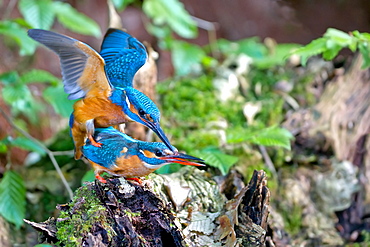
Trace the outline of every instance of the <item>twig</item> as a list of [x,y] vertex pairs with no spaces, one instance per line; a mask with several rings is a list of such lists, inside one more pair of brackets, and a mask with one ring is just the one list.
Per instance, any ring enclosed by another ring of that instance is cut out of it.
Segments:
[[217,55],[219,52],[216,41],[217,41],[217,35],[216,30],[218,25],[216,24],[218,23],[211,22],[198,18],[194,16],[191,16],[194,21],[196,22],[198,27],[203,29],[207,31],[208,33],[208,39],[210,44],[211,52],[213,57],[217,57]]
[[260,151],[263,158],[264,158],[265,164],[270,171],[271,171],[275,178],[277,178],[277,172],[271,159],[268,154],[266,149],[265,146],[259,145],[258,146]]
[[52,151],[52,154],[55,156],[64,156],[62,155],[68,156],[72,156],[74,155],[74,151],[73,150],[69,150],[67,151]]
[[73,193],[66,180],[58,164],[52,151],[48,149],[45,145],[35,138],[33,137],[28,133],[17,126],[16,126],[9,116],[0,108],[0,112],[3,116],[13,128],[29,139],[38,144],[48,155],[57,172],[61,179],[72,201],[73,197]]

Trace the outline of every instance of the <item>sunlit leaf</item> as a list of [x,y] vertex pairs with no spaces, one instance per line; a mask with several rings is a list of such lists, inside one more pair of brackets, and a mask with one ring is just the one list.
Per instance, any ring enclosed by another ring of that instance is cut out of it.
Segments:
[[35,50],[37,45],[35,41],[28,37],[26,30],[26,29],[20,27],[17,23],[10,21],[0,21],[0,34],[7,36],[13,39],[20,47],[20,55],[29,55],[33,54]]
[[197,33],[197,29],[196,24],[193,20],[180,1],[176,0],[145,0],[143,4],[143,10],[146,14],[148,16],[153,19],[153,23],[156,25],[169,25],[176,33],[185,38],[194,38]]
[[332,40],[339,45],[343,46],[342,47],[346,46],[350,44],[353,38],[348,34],[340,30],[332,28],[328,28],[324,35],[324,37],[326,37]]
[[95,21],[83,14],[79,12],[67,3],[57,1],[53,3],[53,8],[57,16],[58,20],[62,25],[71,30],[77,33],[88,35],[92,35],[97,37],[101,36],[101,31],[99,25]]
[[314,40],[307,45],[299,48],[293,51],[293,54],[299,55],[301,58],[301,62],[303,66],[305,66],[309,57],[317,55],[322,53],[327,49],[326,46],[327,38],[322,38],[324,37]]
[[32,151],[36,152],[42,155],[44,155],[46,154],[44,149],[37,143],[32,140],[25,137],[18,137],[12,140],[11,141],[11,145],[14,146],[21,148],[25,150]]
[[220,170],[222,175],[226,175],[232,166],[237,162],[239,158],[235,156],[228,155],[224,153],[217,149],[209,149],[211,150],[204,149],[206,150],[198,151],[193,151],[191,154],[204,160],[207,164],[208,165],[219,169]]
[[192,71],[196,70],[200,70],[201,62],[203,58],[206,54],[205,53],[199,46],[195,45],[185,42],[179,41],[177,41],[172,43],[172,60],[175,68],[176,74],[181,76],[184,75],[188,74]]
[[69,117],[71,113],[73,110],[73,105],[75,101],[69,100],[68,100],[66,92],[65,94],[62,85],[59,85],[55,87],[49,87],[45,89],[43,93],[43,97],[52,105],[55,111],[59,114],[64,117]]
[[20,0],[19,3],[19,8],[22,14],[26,20],[33,28],[37,28],[49,30],[53,23],[55,15],[54,11],[52,7],[52,1],[50,0]]
[[2,95],[5,102],[10,105],[14,106],[17,104],[21,104],[18,102],[25,102],[31,99],[32,97],[31,93],[29,89],[26,85],[16,84],[12,86],[10,85],[3,87],[2,91]]
[[[330,49],[329,46],[327,50],[323,52],[323,58],[327,60],[331,60],[335,58],[339,52],[339,51],[343,49],[343,47],[339,45],[334,43],[335,44],[330,44]],[[332,42],[328,41],[327,44]]]
[[0,183],[0,214],[8,221],[15,224],[18,229],[23,223],[23,218],[25,218],[26,202],[26,189],[22,177],[17,173],[13,171],[6,171]]
[[33,69],[33,70],[27,72],[23,74],[22,75],[20,78],[20,82],[24,84],[38,82],[44,83],[45,82],[49,82],[55,84],[59,82],[61,80],[50,73],[44,70]]
[[290,142],[293,138],[293,135],[286,129],[274,126],[268,128],[257,130],[250,131],[250,130],[237,129],[237,128],[232,131],[228,131],[227,141],[230,143],[234,143],[247,142],[265,146],[275,146],[282,147],[286,149],[290,150]]

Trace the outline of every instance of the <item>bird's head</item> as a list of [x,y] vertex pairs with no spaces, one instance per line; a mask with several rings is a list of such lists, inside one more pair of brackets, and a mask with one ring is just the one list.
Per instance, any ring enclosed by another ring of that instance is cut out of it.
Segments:
[[160,112],[158,108],[152,100],[144,94],[137,90],[130,87],[124,88],[125,94],[125,99],[126,100],[122,101],[123,106],[123,110],[128,117],[132,120],[142,124],[149,128],[158,135],[158,136],[173,153],[175,150],[164,133],[160,125]]
[[205,166],[205,162],[202,159],[182,153],[179,153],[175,147],[172,147],[174,151],[171,151],[167,146],[162,143],[158,142],[139,142],[138,147],[138,156],[144,163],[147,168],[153,169],[157,169],[164,165],[172,163],[176,163],[184,165],[201,166]]

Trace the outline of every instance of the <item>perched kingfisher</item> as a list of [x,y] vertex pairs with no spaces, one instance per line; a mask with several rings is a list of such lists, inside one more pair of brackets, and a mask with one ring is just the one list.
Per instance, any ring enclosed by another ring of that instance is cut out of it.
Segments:
[[[93,49],[85,43],[64,35],[45,30],[37,29],[30,29],[27,34],[35,40],[41,43],[56,53],[60,58],[64,89],[67,94],[69,99],[79,99],[74,105],[74,111],[71,116],[70,121],[71,133],[75,146],[75,159],[80,159],[82,154],[81,149],[87,138],[90,140],[91,144],[97,147],[101,147],[101,143],[95,141],[92,137],[96,128],[115,126],[128,121],[136,121],[148,127],[154,131],[170,150],[175,151],[160,126],[160,113],[156,105],[145,95],[132,87],[121,87],[112,85],[105,72],[105,60]],[[125,49],[110,49],[105,55],[109,64],[115,60],[120,61],[120,59],[125,60],[126,52],[121,51]],[[128,75],[134,74],[137,69],[141,67],[140,65],[146,58],[146,52],[144,47],[139,45],[135,50],[140,50],[140,63],[133,59],[134,69],[128,71]],[[108,42],[113,46],[114,42]]]
[[134,177],[146,176],[164,165],[171,163],[177,163],[185,165],[204,166],[205,164],[203,160],[195,157],[178,152],[174,146],[171,151],[167,146],[160,142],[146,142],[134,139],[123,133],[118,131],[112,127],[107,128],[98,128],[95,130],[94,139],[102,144],[101,148],[95,146],[88,140],[82,148],[82,151],[84,155],[90,162],[94,170],[96,179],[106,184],[106,180],[100,176],[101,173],[106,172],[112,175],[120,176],[139,181]]

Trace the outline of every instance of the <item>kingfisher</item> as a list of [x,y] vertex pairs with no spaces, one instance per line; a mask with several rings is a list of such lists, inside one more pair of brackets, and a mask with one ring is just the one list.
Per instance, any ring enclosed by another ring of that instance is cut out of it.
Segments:
[[[30,37],[44,45],[56,53],[60,59],[64,90],[68,95],[69,100],[80,99],[74,103],[74,110],[70,118],[71,133],[75,146],[75,159],[80,159],[82,156],[81,147],[85,144],[86,138],[90,140],[91,144],[97,147],[101,147],[102,143],[96,142],[93,138],[95,128],[101,128],[118,125],[130,121],[135,121],[146,126],[155,132],[168,148],[174,152],[175,150],[164,133],[160,125],[160,111],[151,99],[139,91],[131,87],[115,87],[110,81],[105,72],[105,60],[92,48],[88,45],[71,37],[45,30],[39,29],[31,29],[27,32]],[[118,49],[116,55],[116,59],[126,55]],[[111,50],[107,58],[110,63],[109,57],[115,53]],[[138,46],[138,49],[146,48]],[[136,69],[141,65],[135,65]]]
[[205,162],[201,159],[196,157],[181,153],[173,146],[171,150],[163,142],[146,142],[134,139],[112,127],[95,129],[94,139],[103,144],[101,148],[94,146],[89,139],[82,148],[83,155],[87,158],[94,170],[95,176],[101,183],[106,183],[106,180],[100,175],[104,172],[116,176],[122,176],[129,179],[140,181],[137,177],[145,176],[153,172],[157,169],[169,163],[177,163],[185,165],[200,166],[205,166]]

